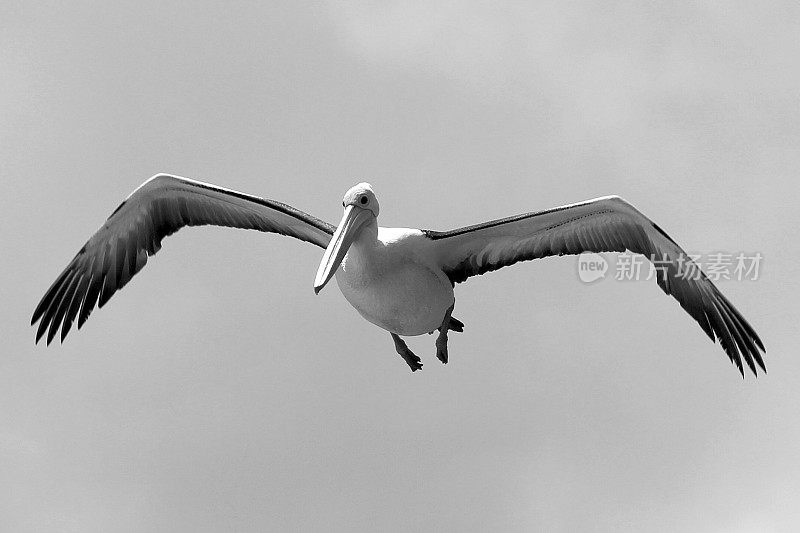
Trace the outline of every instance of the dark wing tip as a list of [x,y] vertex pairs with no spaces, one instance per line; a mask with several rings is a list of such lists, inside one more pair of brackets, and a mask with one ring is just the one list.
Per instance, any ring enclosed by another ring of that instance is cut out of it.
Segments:
[[33,313],[31,323],[32,327],[38,320],[39,324],[37,329],[35,341],[37,345],[47,331],[46,345],[49,345],[61,329],[60,339],[62,343],[71,329],[75,318],[86,304],[86,296],[93,290],[92,275],[93,259],[86,256],[86,245],[77,254],[43,296]]
[[716,336],[725,352],[736,366],[744,378],[744,367],[742,358],[754,377],[758,377],[758,367],[766,374],[766,367],[760,352],[764,351],[762,343],[752,328],[730,302],[714,287],[713,301],[709,303],[711,311],[712,322]]

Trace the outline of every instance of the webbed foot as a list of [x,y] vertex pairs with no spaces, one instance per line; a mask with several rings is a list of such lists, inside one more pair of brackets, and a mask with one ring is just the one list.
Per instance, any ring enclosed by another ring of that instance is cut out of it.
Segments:
[[409,349],[405,342],[395,333],[391,333],[391,336],[394,342],[397,353],[404,359],[413,372],[422,369],[421,359]]
[[451,328],[454,325],[460,326],[459,329],[452,328],[456,331],[463,331],[463,324],[459,320],[454,322],[451,318],[451,315],[454,308],[454,304],[447,309],[442,324],[439,328],[439,334],[436,341],[437,357],[443,364],[447,364],[448,360],[448,353],[447,342],[448,332]]

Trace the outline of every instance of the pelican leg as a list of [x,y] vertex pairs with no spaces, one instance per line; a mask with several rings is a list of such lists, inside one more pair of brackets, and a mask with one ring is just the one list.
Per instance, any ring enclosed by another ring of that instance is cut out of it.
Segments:
[[[451,318],[451,316],[455,303],[448,308],[445,314],[442,324],[439,328],[439,334],[436,341],[437,357],[444,365],[448,362],[448,350],[447,348],[448,332],[453,324]],[[461,329],[463,332],[463,324],[459,322],[457,323],[461,325]],[[454,330],[459,331],[458,329],[453,328]]]
[[413,372],[421,369],[422,367],[421,359],[409,349],[405,342],[395,333],[391,333],[391,336],[394,342],[397,353],[402,357],[409,366]]

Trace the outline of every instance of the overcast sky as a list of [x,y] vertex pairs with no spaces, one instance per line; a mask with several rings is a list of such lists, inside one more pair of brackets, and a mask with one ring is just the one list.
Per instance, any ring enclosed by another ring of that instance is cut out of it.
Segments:
[[[800,171],[800,12],[796,2],[651,3],[647,2],[544,2],[504,9],[483,2],[283,3],[23,2],[0,2],[0,169],[3,230],[0,391],[0,531],[426,530],[431,531],[793,531],[800,522],[800,360],[797,352]],[[191,228],[171,237],[139,276],[62,345],[34,346],[30,316],[41,295],[79,248],[129,192],[157,171],[175,173],[288,203],[335,224],[341,216],[341,196],[355,182],[370,181],[381,203],[381,225],[446,229],[608,194],[624,196],[692,253],[762,253],[759,278],[718,282],[766,343],[768,376],[744,380],[693,320],[652,282],[615,281],[612,276],[588,285],[580,281],[574,256],[520,264],[458,285],[454,315],[467,325],[464,333],[450,335],[450,364],[436,361],[433,336],[408,340],[426,366],[413,375],[395,352],[389,334],[361,319],[332,284],[316,297],[311,286],[323,250],[286,237],[218,228]]]

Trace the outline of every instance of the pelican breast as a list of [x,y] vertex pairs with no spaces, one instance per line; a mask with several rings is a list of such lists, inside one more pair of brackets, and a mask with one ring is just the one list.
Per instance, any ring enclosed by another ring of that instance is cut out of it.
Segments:
[[391,332],[408,336],[418,335],[436,330],[440,325],[445,312],[454,303],[454,295],[451,283],[441,271],[431,268],[429,259],[424,254],[426,239],[420,230],[400,228],[379,228],[377,241],[359,240],[353,243],[336,274],[336,281],[342,293],[351,305],[368,321]]

